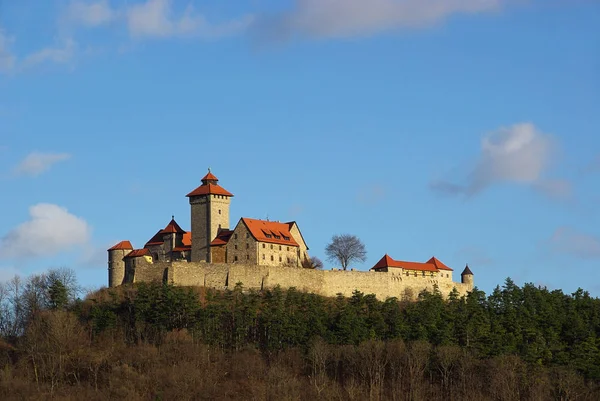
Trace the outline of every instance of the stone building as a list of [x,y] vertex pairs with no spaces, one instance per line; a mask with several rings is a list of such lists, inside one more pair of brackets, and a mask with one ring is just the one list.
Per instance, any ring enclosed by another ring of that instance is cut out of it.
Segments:
[[229,207],[233,194],[220,186],[218,178],[209,171],[201,180],[201,185],[187,195],[191,212],[191,231],[184,231],[173,217],[164,228],[157,231],[141,249],[134,249],[130,241],[122,241],[108,250],[109,287],[142,281],[160,281],[178,285],[195,285],[224,289],[233,287],[238,283],[243,283],[244,287],[259,290],[275,286],[290,287],[327,296],[334,296],[338,294],[351,295],[354,290],[375,294],[379,298],[395,297],[413,300],[420,291],[437,289],[447,296],[454,288],[462,295],[474,288],[473,274],[467,265],[461,276],[461,282],[453,282],[453,270],[433,256],[426,263],[398,261],[386,254],[368,272],[331,270],[323,271],[300,268],[310,259],[307,245],[297,223],[263,220],[241,217],[232,229],[229,223]]
[[158,230],[145,244],[143,248],[134,250],[130,241],[122,241],[109,249],[109,285],[114,286],[129,281],[138,258],[143,258],[150,262],[173,262],[178,261],[220,263],[242,263],[256,265],[299,267],[309,259],[308,248],[296,222],[280,222],[241,217],[233,230],[229,229],[229,212],[230,200],[234,195],[219,185],[217,177],[209,171],[201,180],[201,185],[188,194],[191,211],[191,232],[184,231],[174,218],[162,229]]

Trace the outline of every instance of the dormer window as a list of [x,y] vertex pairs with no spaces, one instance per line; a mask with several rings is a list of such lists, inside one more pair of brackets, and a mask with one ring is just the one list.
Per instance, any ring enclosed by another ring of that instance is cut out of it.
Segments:
[[283,240],[289,241],[290,239],[290,237],[286,236],[282,237],[285,239]]

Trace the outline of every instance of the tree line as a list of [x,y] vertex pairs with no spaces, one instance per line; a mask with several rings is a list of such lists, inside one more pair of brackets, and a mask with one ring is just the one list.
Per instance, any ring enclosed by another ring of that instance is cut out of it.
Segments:
[[245,290],[242,283],[227,291],[146,283],[97,291],[77,300],[75,282],[62,283],[55,273],[11,282],[0,287],[0,333],[4,340],[0,347],[4,370],[0,379],[0,398],[41,399],[50,396],[66,399],[291,399],[456,400],[592,400],[600,397],[600,301],[581,289],[572,294],[526,284],[519,288],[510,278],[488,295],[477,289],[462,297],[455,291],[445,300],[438,291],[421,293],[415,303],[396,299],[378,300],[374,296],[356,291],[351,297],[328,298],[291,289],[276,288],[260,292]]

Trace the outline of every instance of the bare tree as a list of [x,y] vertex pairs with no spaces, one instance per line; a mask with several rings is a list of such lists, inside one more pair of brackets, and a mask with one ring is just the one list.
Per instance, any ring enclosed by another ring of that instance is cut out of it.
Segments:
[[319,270],[323,268],[323,263],[319,258],[315,257],[310,257],[312,258],[306,259],[302,262],[302,267],[308,269],[315,269]]
[[349,264],[353,261],[365,261],[367,252],[365,246],[357,236],[348,234],[343,234],[341,235],[333,235],[331,242],[327,246],[325,250],[328,260],[334,262],[339,262],[344,270],[346,270]]

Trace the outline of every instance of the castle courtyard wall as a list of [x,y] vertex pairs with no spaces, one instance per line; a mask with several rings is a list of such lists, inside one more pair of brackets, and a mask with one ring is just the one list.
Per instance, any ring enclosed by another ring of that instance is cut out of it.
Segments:
[[[454,287],[462,296],[472,289],[472,285],[440,280],[434,277],[406,276],[389,272],[374,272],[331,270],[316,270],[275,266],[248,265],[239,263],[229,264],[175,262],[162,264],[148,264],[148,269],[136,269],[136,281],[146,281],[137,276],[139,270],[147,278],[156,280],[162,276],[171,284],[182,286],[202,286],[220,289],[233,289],[237,283],[241,283],[244,289],[262,290],[279,286],[285,289],[293,287],[301,291],[332,297],[340,294],[351,296],[354,290],[358,290],[366,294],[373,294],[379,299],[384,300],[389,297],[396,297],[400,299],[414,299],[423,290],[433,291],[436,285],[442,294],[447,297]],[[150,274],[151,266],[157,266],[157,272]]]

